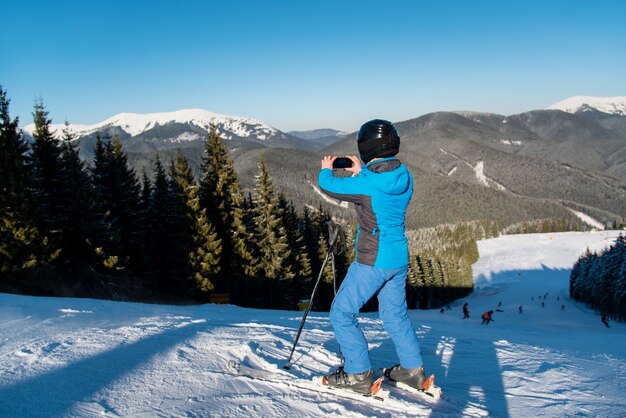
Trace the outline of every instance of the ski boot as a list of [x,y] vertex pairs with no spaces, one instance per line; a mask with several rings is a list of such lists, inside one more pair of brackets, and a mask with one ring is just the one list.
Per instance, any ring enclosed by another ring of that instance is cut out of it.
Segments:
[[397,386],[402,388],[403,387],[417,393],[422,393],[436,399],[441,398],[442,392],[440,388],[434,384],[434,374],[427,377],[423,366],[410,369],[405,369],[398,364],[390,368],[384,369],[384,375]]
[[405,369],[398,364],[385,370],[384,375],[392,381],[403,383],[416,389],[423,390],[423,386],[427,379],[423,365],[417,368]]
[[364,395],[368,395],[372,394],[373,376],[373,371],[371,370],[356,374],[348,373],[344,371],[343,367],[339,367],[337,370],[328,376],[324,376],[322,384],[331,387],[341,389],[348,389]]

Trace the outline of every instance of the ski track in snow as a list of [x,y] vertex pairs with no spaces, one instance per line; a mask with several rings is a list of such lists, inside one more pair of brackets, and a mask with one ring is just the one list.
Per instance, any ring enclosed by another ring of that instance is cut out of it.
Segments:
[[[339,366],[338,349],[326,313],[311,312],[288,373],[283,369],[301,319],[302,312],[271,311],[216,305],[172,306],[61,298],[42,298],[0,294],[0,416],[144,417],[163,416],[218,417],[306,417],[329,416],[355,417],[472,416],[518,417],[541,416],[588,416],[617,417],[626,416],[626,325],[613,322],[608,330],[591,310],[569,299],[567,291],[570,265],[588,248],[596,250],[611,244],[618,231],[508,236],[479,242],[480,260],[473,266],[476,286],[474,294],[453,303],[452,310],[410,311],[428,372],[433,372],[445,395],[441,402],[417,399],[412,395],[395,391],[387,402],[316,390],[310,379]],[[397,361],[395,350],[375,313],[362,314],[361,324],[369,343],[374,368],[388,367]],[[261,379],[226,373],[227,360],[235,360],[252,373],[259,372]],[[486,309],[496,310],[500,301],[503,312],[495,312],[493,324],[481,325],[479,317]],[[460,308],[467,301],[472,318],[463,321]]]

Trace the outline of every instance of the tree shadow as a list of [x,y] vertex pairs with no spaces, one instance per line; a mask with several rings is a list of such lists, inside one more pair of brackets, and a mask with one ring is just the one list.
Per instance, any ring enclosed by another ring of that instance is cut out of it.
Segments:
[[77,402],[89,400],[98,392],[142,364],[149,362],[151,358],[192,337],[207,325],[203,323],[192,323],[192,324],[167,330],[158,334],[146,337],[134,343],[123,343],[117,347],[94,356],[77,361],[57,369],[0,388],[0,416],[57,416],[72,415],[73,408]]
[[[424,327],[420,328],[419,320],[414,319],[427,372],[436,374],[436,380],[459,413],[474,415],[487,414],[494,417],[510,417],[503,376],[506,369],[498,359],[498,342],[503,340],[512,344],[530,344],[561,351],[571,349],[572,343],[566,332],[562,338],[537,341],[533,335],[529,343],[519,327],[530,328],[554,327],[556,333],[562,325],[558,320],[568,320],[567,316],[570,309],[586,309],[582,304],[569,298],[568,286],[564,283],[569,276],[570,268],[552,268],[542,264],[539,269],[506,271],[493,274],[488,278],[482,277],[476,278],[481,284],[474,293],[456,303],[458,311],[452,321],[458,320],[459,324],[443,323],[446,327],[445,331]],[[376,349],[371,352],[372,360],[394,351],[393,342],[388,338]],[[490,309],[496,311],[494,324],[484,325],[489,332],[484,334],[479,314]],[[431,416],[444,415],[449,411],[445,401],[432,406]],[[461,302],[470,302],[471,319],[463,321],[460,309]],[[500,311],[499,302],[503,299],[505,303]],[[522,286],[510,288],[525,281]],[[523,305],[523,314],[518,310]]]
[[[439,368],[439,374],[443,387],[453,395],[455,403],[464,410],[475,405],[478,410],[486,410],[489,417],[509,417],[508,404],[506,399],[501,367],[498,360],[496,348],[492,342],[486,342],[481,348],[480,352],[475,352],[476,348],[472,346],[472,342],[459,338],[456,342],[452,356],[446,370],[439,364],[434,369],[435,374]],[[468,369],[474,371],[472,380],[468,381]],[[455,353],[473,353],[470,355],[459,356]]]

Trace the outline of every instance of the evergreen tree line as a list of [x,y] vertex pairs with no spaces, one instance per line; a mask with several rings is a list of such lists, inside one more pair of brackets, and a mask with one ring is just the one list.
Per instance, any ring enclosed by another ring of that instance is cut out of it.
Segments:
[[444,306],[452,301],[470,294],[473,290],[473,278],[471,266],[479,259],[477,240],[499,236],[499,227],[497,223],[492,221],[473,221],[422,229],[408,232],[410,252],[411,253],[407,283],[407,303],[410,309],[428,309]]
[[502,230],[502,234],[509,235],[519,234],[542,233],[564,232],[573,231],[584,231],[589,230],[589,227],[579,219],[559,218],[547,218],[545,219],[531,220],[518,223],[508,226]]
[[[231,303],[252,307],[294,309],[299,300],[307,298],[312,290],[314,272],[320,269],[328,247],[326,223],[331,217],[323,210],[305,208],[299,212],[282,194],[276,192],[265,163],[261,161],[254,191],[244,197],[226,144],[213,127],[206,139],[200,180],[196,181],[182,152],[166,165],[157,158],[154,171],[138,177],[130,166],[119,138],[97,138],[93,162],[89,167],[81,159],[68,127],[59,139],[51,129],[51,121],[41,101],[35,104],[33,141],[31,145],[22,138],[17,118],[11,120],[6,93],[0,87],[0,206],[2,213],[0,228],[0,290],[37,295],[75,296],[182,303],[210,300],[211,296],[226,295]],[[328,309],[333,297],[331,265],[326,268],[317,309]],[[336,257],[337,278],[342,278],[351,260],[349,250]]]
[[570,276],[570,297],[585,303],[598,312],[606,313],[608,317],[622,322],[626,321],[626,239],[621,234],[613,245],[599,254],[588,251],[575,263]]

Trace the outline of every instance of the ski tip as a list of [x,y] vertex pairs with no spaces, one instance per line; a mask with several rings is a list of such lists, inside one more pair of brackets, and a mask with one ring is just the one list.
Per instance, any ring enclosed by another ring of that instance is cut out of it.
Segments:
[[433,374],[424,382],[423,389],[424,393],[425,393],[430,396],[436,400],[439,400],[443,395],[443,393],[440,387],[436,386],[434,382],[434,374]]
[[424,382],[422,386],[423,390],[428,392],[428,391],[434,387],[434,374],[431,374]]
[[376,380],[372,385],[370,389],[370,392],[372,396],[376,396],[380,390],[383,382],[384,380],[384,376],[382,376]]
[[327,376],[322,376],[321,380],[321,384],[324,386],[328,386],[328,380]]

